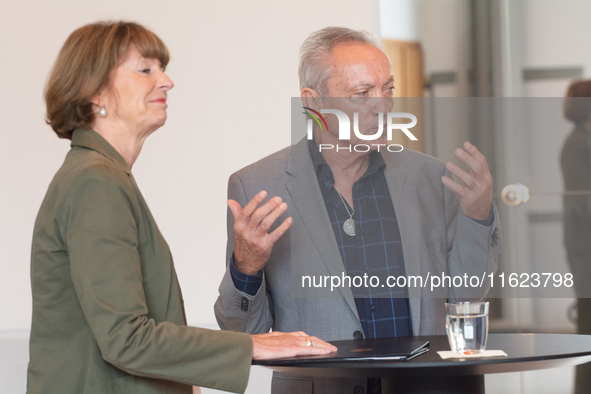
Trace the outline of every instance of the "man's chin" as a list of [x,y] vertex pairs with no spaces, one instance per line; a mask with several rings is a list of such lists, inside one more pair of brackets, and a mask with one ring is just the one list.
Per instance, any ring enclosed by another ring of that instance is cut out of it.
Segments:
[[387,146],[388,144],[388,142],[386,138],[378,138],[378,139],[370,141],[361,141],[358,143],[363,143],[369,145],[372,151],[375,150],[377,150],[379,146]]

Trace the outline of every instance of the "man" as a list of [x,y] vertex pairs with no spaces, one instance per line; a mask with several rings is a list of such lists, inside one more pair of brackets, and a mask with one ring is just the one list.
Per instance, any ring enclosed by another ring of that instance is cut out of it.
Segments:
[[[455,155],[470,168],[468,173],[453,165],[410,150],[395,153],[377,150],[378,145],[387,143],[383,136],[372,143],[372,152],[357,152],[349,147],[361,141],[357,133],[345,141],[339,139],[336,116],[325,115],[326,127],[314,126],[313,141],[303,140],[239,171],[230,177],[227,256],[228,266],[215,307],[216,316],[221,328],[257,333],[271,329],[284,331],[303,330],[326,340],[445,334],[445,298],[485,298],[489,283],[475,289],[455,289],[449,294],[444,290],[431,295],[416,286],[400,287],[340,286],[335,292],[339,297],[311,297],[292,296],[292,285],[310,272],[323,276],[372,276],[451,275],[484,277],[495,270],[500,249],[500,226],[491,197],[492,179],[484,156],[468,142]],[[389,60],[369,34],[345,28],[329,27],[313,33],[302,45],[299,71],[302,103],[309,113],[321,113],[322,109],[338,108],[346,113],[358,112],[358,128],[364,135],[375,134],[392,104],[393,79]],[[326,379],[306,379],[275,373],[273,381],[273,393],[308,393],[379,392],[379,382],[361,379],[336,380]],[[466,186],[452,182],[451,173],[459,178]],[[333,145],[342,149],[318,149]]]

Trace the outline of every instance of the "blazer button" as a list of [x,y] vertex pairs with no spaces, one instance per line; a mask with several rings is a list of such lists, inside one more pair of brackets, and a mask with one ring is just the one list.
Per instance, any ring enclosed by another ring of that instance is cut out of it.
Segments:
[[248,311],[249,304],[249,300],[245,297],[243,297],[241,301],[241,310],[245,312]]
[[354,389],[353,393],[356,394],[364,394],[365,392],[364,388],[360,386],[356,386]]
[[369,310],[373,312],[375,310],[375,306],[373,305],[374,304],[370,305]]
[[353,338],[359,340],[359,339],[363,339],[363,335],[361,331],[358,330],[353,333]]

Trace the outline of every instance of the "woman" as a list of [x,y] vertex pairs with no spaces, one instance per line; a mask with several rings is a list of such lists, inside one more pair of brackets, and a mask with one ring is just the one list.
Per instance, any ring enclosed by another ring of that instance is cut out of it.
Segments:
[[[591,154],[591,80],[574,82],[569,86],[564,104],[564,117],[573,123],[575,127],[564,143],[561,155],[561,166],[564,180],[565,192],[588,192],[581,194],[565,195],[563,200],[564,206],[564,241],[567,252],[567,259],[573,275],[575,291],[577,296],[578,334],[591,334],[591,300],[590,296],[591,270],[591,197]],[[588,393],[591,386],[591,363],[577,366],[575,385],[575,393]]]
[[167,48],[158,37],[143,27],[134,23],[118,22],[89,24],[73,32],[62,48],[46,86],[47,122],[60,138],[71,139],[72,148],[52,182],[38,214],[34,230],[31,271],[33,299],[33,314],[28,375],[28,393],[190,393],[192,384],[243,393],[247,382],[251,360],[305,354],[325,354],[335,350],[333,346],[303,333],[275,333],[251,336],[243,333],[215,331],[186,326],[182,297],[170,252],[134,180],[131,170],[146,138],[166,122],[167,94],[174,84],[163,72],[170,58]]

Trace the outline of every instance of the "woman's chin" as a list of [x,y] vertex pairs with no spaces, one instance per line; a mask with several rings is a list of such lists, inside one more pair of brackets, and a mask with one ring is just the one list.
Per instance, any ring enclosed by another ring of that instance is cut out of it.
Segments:
[[163,116],[161,116],[154,120],[153,125],[154,128],[157,129],[163,126],[166,123],[167,117],[165,113]]

